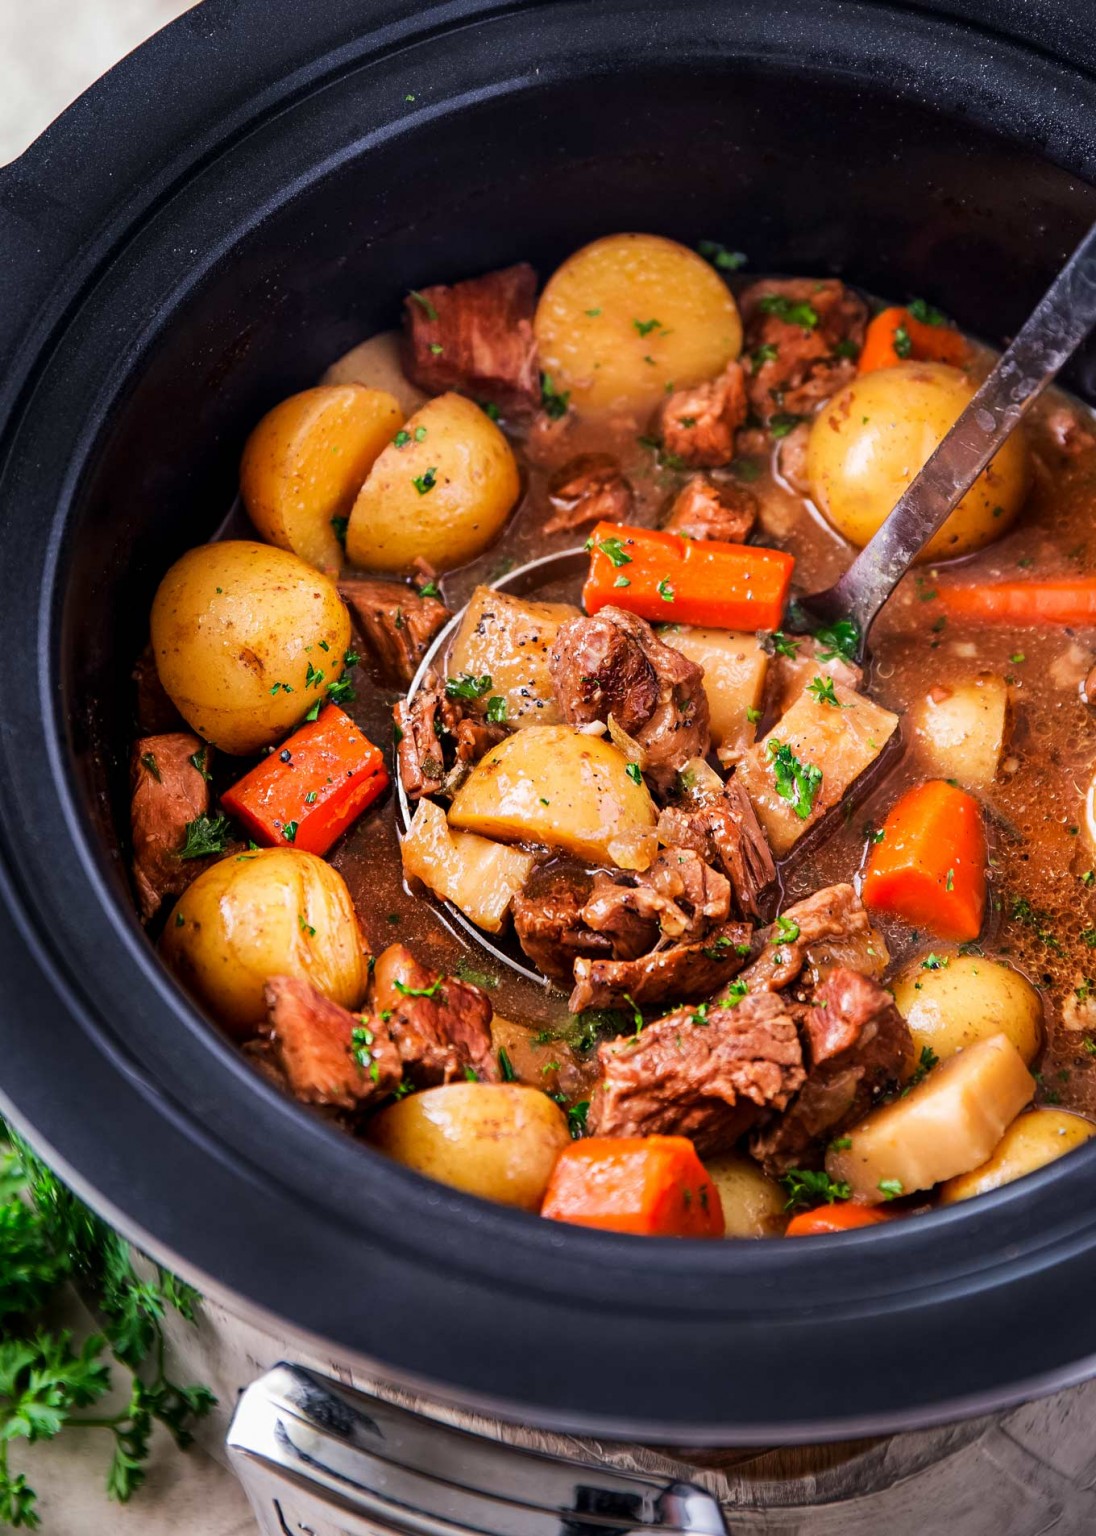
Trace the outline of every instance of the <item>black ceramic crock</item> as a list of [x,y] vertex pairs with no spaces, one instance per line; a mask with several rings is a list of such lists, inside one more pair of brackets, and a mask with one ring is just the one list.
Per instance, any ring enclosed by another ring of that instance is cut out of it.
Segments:
[[260,414],[364,335],[393,323],[404,290],[529,257],[543,272],[588,238],[625,228],[720,240],[748,251],[753,270],[843,274],[884,295],[923,294],[992,341],[1014,328],[1096,212],[1096,18],[1087,2],[880,5],[852,0],[613,0],[415,5],[402,0],[207,0],[99,82],[0,178],[0,1086],[3,1105],[95,1203],[150,1249],[255,1316],[270,1315],[383,1375],[536,1422],[682,1441],[748,1443],[877,1432],[984,1409],[1086,1375],[1096,1359],[1096,1143],[1002,1193],[888,1229],[802,1243],[654,1243],[565,1228],[448,1192],[353,1145],[265,1086],[215,1034],[161,969],[132,912],[123,853],[128,679],[158,577],[183,549],[209,536],[232,497],[242,439]]

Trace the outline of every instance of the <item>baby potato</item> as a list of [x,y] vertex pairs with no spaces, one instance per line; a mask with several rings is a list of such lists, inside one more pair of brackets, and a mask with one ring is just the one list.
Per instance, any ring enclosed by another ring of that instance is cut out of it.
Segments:
[[1002,676],[984,671],[970,680],[931,690],[914,703],[908,715],[913,729],[915,750],[927,776],[953,779],[970,790],[986,790],[994,783],[1004,746],[1008,708],[1008,687]]
[[347,555],[355,564],[391,572],[409,572],[418,556],[438,570],[447,570],[471,560],[495,539],[519,498],[520,480],[516,461],[503,433],[479,406],[459,394],[447,393],[429,401],[407,421],[401,434],[380,453],[351,510],[346,542]]
[[927,967],[923,961],[914,962],[894,983],[895,1003],[911,1030],[917,1059],[925,1046],[942,1059],[971,1044],[997,1034],[1005,1034],[1028,1066],[1041,1048],[1043,1032],[1043,1011],[1040,996],[1024,976],[1004,963],[980,957],[943,953],[933,957],[938,968]]
[[505,842],[523,841],[558,848],[594,863],[613,863],[624,869],[646,870],[656,853],[656,808],[644,783],[632,781],[624,754],[605,738],[586,735],[571,726],[530,726],[511,735],[487,752],[455,795],[449,813],[450,826]]
[[1036,1107],[1019,1116],[1007,1129],[990,1158],[978,1167],[943,1183],[939,1192],[941,1203],[951,1204],[989,1192],[1037,1170],[1079,1146],[1096,1134],[1096,1125],[1081,1116],[1060,1108]]
[[254,1033],[265,1017],[263,986],[272,975],[287,975],[306,980],[326,996],[350,1010],[360,1006],[368,980],[368,960],[353,903],[342,876],[320,857],[290,848],[277,848],[230,855],[205,870],[180,897],[163,933],[160,948],[165,962],[192,994],[233,1034],[242,1038]]
[[349,614],[332,581],[296,555],[255,541],[224,541],[192,548],[168,570],[157,591],[151,612],[151,641],[160,682],[176,707],[193,729],[225,753],[241,755],[259,750],[284,736],[342,673],[351,631]]
[[467,1193],[534,1212],[540,1208],[557,1156],[571,1141],[564,1112],[540,1090],[513,1083],[490,1084],[463,1082],[444,1085],[411,1095],[387,1107],[370,1122],[368,1136],[373,1145],[392,1158],[421,1173]]
[[705,1162],[705,1169],[718,1191],[723,1209],[725,1225],[724,1236],[735,1238],[762,1238],[782,1235],[787,1224],[786,1197],[779,1185],[765,1175],[752,1159],[737,1153],[728,1153]]
[[396,399],[387,392],[349,383],[313,388],[290,397],[268,413],[250,435],[243,454],[240,482],[242,499],[255,528],[273,544],[294,553],[326,573],[337,576],[342,567],[342,548],[331,519],[347,515],[372,465],[403,422],[403,414]]
[[692,250],[664,237],[631,233],[604,237],[578,250],[552,275],[539,301],[533,324],[542,366],[557,391],[569,393],[572,406],[582,412],[649,411],[673,388],[682,388],[716,377],[741,351],[742,327],[734,297],[714,269]]
[[359,344],[329,367],[321,378],[322,385],[360,384],[372,390],[385,391],[396,399],[404,420],[425,404],[429,396],[410,381],[403,370],[402,355],[403,337],[401,331],[391,330],[378,333]]
[[[865,545],[974,395],[975,385],[962,371],[943,364],[910,362],[861,375],[828,402],[813,423],[808,444],[807,467],[814,500],[837,530],[857,546]],[[1030,483],[1029,451],[1022,429],[1015,430],[919,557],[923,561],[959,556],[980,548],[1002,533],[1018,515]]]

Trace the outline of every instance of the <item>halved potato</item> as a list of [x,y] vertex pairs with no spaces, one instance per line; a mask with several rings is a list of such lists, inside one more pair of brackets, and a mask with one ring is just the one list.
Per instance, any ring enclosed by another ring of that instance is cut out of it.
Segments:
[[924,1080],[904,1096],[874,1111],[848,1131],[826,1154],[826,1171],[833,1180],[847,1182],[854,1197],[871,1205],[933,1186],[979,1166],[990,1156],[1008,1126],[1032,1097],[1036,1085],[1017,1049],[1003,1033],[975,1043],[932,1069]]
[[572,604],[539,602],[495,591],[480,585],[473,592],[455,638],[448,664],[448,676],[491,677],[491,688],[482,701],[499,696],[506,701],[506,722],[512,726],[558,724],[561,718],[548,666],[548,653],[562,624],[580,613]]
[[512,451],[500,430],[479,406],[461,395],[448,393],[430,400],[406,422],[399,435],[380,453],[352,508],[346,542],[347,555],[355,564],[383,571],[410,572],[418,556],[440,571],[465,563],[486,548],[498,534],[520,495],[520,476]]
[[404,372],[402,355],[403,337],[399,330],[391,330],[376,334],[360,343],[328,368],[321,379],[321,384],[359,384],[371,389],[385,391],[396,399],[405,419],[425,404],[429,396],[409,380]]
[[919,958],[894,983],[895,1002],[910,1028],[917,1058],[926,1046],[942,1059],[991,1035],[1004,1034],[1016,1048],[1025,1063],[1030,1065],[1041,1047],[1043,1034],[1043,1010],[1039,994],[1025,977],[1006,964],[982,957],[958,955],[946,948],[930,957],[928,966]]
[[400,841],[404,872],[419,879],[441,899],[451,901],[482,929],[494,933],[499,932],[515,894],[522,889],[533,867],[533,856],[470,832],[454,831],[448,826],[444,811],[434,801],[420,800],[406,837]]
[[[837,682],[832,687],[838,704],[825,703],[805,689],[764,739],[749,749],[736,770],[749,795],[775,854],[785,855],[801,835],[842,798],[846,790],[875,759],[898,726],[898,716]],[[806,776],[821,772],[821,779],[797,791],[785,768],[784,748],[788,748]],[[796,797],[794,803],[780,793],[781,788]]]
[[734,1238],[762,1238],[782,1235],[787,1224],[786,1195],[779,1185],[765,1175],[757,1164],[744,1155],[732,1152],[705,1161],[705,1169],[718,1191],[723,1209],[725,1225],[724,1236]]
[[716,377],[741,350],[742,328],[735,300],[719,274],[693,250],[661,236],[629,233],[601,238],[577,251],[551,276],[539,302],[533,323],[542,366],[556,391],[568,393],[574,408],[589,413],[629,410],[640,413],[650,410],[670,391]]
[[1008,705],[1008,686],[1001,675],[985,672],[969,680],[934,688],[915,702],[909,713],[915,751],[928,776],[954,779],[967,789],[982,790],[994,784],[1004,745]]
[[[836,529],[857,546],[866,544],[972,398],[977,385],[965,373],[945,364],[913,361],[863,374],[834,396],[815,418],[808,443],[807,466],[814,499]],[[978,549],[1005,531],[1018,515],[1030,483],[1029,452],[1022,428],[1013,432],[919,557],[922,561],[957,556]]]
[[485,754],[455,796],[449,814],[450,826],[507,842],[521,841],[564,850],[593,863],[613,863],[624,869],[646,870],[657,852],[656,809],[644,783],[629,776],[626,756],[608,740],[562,726],[531,726],[508,737]]
[[1096,1125],[1079,1115],[1057,1107],[1037,1107],[1018,1116],[1006,1131],[989,1159],[971,1171],[947,1181],[938,1194],[943,1204],[957,1203],[1000,1187],[1047,1165],[1096,1135]]
[[557,1157],[571,1140],[564,1112],[540,1090],[513,1083],[490,1084],[453,1083],[412,1094],[382,1111],[369,1123],[368,1138],[379,1150],[416,1171],[471,1194],[531,1211],[538,1211]]
[[681,625],[659,630],[659,639],[702,666],[704,673],[703,685],[709,704],[712,746],[738,753],[744,752],[756,739],[755,723],[748,712],[761,708],[767,670],[768,658],[757,635],[719,629]]
[[404,416],[396,399],[387,392],[350,383],[336,386],[320,386],[289,397],[264,416],[246,442],[240,473],[241,496],[250,519],[263,537],[331,575],[340,574],[343,550],[331,519],[347,516],[374,462],[400,426]]

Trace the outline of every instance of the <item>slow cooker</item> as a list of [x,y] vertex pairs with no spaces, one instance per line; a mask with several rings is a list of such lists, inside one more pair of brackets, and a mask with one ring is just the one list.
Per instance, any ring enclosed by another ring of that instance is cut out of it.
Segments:
[[[656,1243],[559,1226],[462,1196],[379,1159],[276,1093],[214,1032],[161,967],[131,908],[125,846],[127,681],[159,575],[181,552],[212,532],[233,500],[241,443],[258,416],[366,335],[392,324],[405,289],[530,258],[543,272],[587,239],[626,228],[726,241],[747,251],[753,270],[841,274],[880,294],[929,293],[968,330],[998,343],[1015,328],[1096,214],[1096,11],[1060,0],[959,0],[892,5],[861,0],[451,0],[416,6],[405,0],[206,0],[102,79],[0,177],[0,521],[0,903],[0,1103],[84,1195],[144,1248],[241,1313],[371,1377],[524,1424],[665,1443],[759,1445],[883,1433],[989,1411],[1086,1378],[1096,1362],[1096,1145],[976,1203],[879,1230],[804,1243]],[[1093,400],[1096,378],[1082,363],[1067,383]]]

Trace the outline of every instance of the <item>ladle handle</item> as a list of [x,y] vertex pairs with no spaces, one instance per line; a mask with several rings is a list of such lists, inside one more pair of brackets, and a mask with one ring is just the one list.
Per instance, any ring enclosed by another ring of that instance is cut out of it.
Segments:
[[806,604],[820,618],[848,617],[856,623],[863,645],[878,612],[925,545],[939,529],[1044,388],[1052,381],[1096,323],[1096,228],[1094,224],[980,388],[866,546],[834,586]]

